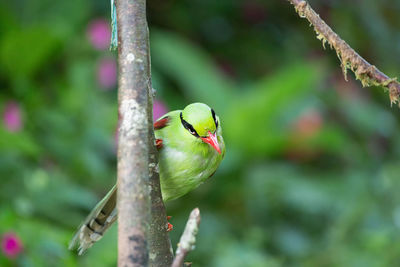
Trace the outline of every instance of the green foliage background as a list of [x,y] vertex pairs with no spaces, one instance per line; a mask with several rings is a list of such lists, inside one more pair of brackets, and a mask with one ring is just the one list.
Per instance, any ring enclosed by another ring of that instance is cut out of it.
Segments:
[[[226,158],[214,177],[189,195],[167,204],[168,215],[173,215],[174,230],[171,234],[173,245],[177,243],[190,210],[198,205],[203,215],[196,250],[187,258],[197,266],[395,266],[400,265],[400,148],[398,107],[390,107],[388,95],[380,88],[363,89],[351,76],[349,82],[344,82],[335,52],[323,49],[307,22],[298,18],[292,6],[286,1],[170,0],[148,2],[154,87],[157,91],[157,98],[163,100],[171,110],[179,109],[192,102],[205,102],[214,108],[221,119],[227,148]],[[0,127],[0,233],[15,232],[21,239],[25,250],[15,259],[8,259],[0,253],[0,266],[116,266],[116,227],[81,258],[67,249],[67,244],[79,223],[115,181],[116,167],[114,137],[117,120],[117,92],[100,90],[95,77],[96,65],[101,58],[115,53],[94,51],[86,37],[86,29],[89,22],[97,17],[109,19],[109,1],[73,1],[19,0],[0,2],[0,110],[8,100],[16,100],[22,108],[24,125],[22,132],[10,133],[2,123]],[[399,75],[400,49],[400,2],[396,0],[364,1],[325,0],[310,2],[326,21],[365,58],[391,76]]]

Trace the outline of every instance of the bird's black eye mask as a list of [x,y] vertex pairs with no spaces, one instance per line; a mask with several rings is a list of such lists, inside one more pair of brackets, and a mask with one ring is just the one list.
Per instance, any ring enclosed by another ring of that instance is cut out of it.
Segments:
[[217,121],[215,112],[212,108],[211,110],[212,116],[214,120],[216,126],[216,130],[218,127],[218,121]]
[[180,116],[181,122],[185,129],[187,129],[190,133],[196,137],[199,137],[198,133],[196,131],[191,124],[186,121],[183,118],[182,113],[181,111]]

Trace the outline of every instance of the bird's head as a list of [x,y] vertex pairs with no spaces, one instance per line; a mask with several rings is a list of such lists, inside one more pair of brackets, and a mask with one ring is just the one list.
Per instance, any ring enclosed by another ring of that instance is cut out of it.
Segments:
[[183,127],[195,138],[201,141],[210,145],[219,153],[221,152],[217,137],[217,132],[219,125],[219,119],[216,115],[213,109],[205,104],[201,103],[194,103],[185,107],[184,109],[180,114],[180,119]]

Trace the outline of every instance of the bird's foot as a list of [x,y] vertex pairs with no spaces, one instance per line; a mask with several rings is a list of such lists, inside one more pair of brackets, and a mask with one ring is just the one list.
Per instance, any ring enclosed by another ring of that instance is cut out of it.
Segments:
[[163,146],[163,140],[161,139],[156,139],[156,147],[158,150],[162,148]]
[[[173,230],[173,225],[171,223],[167,222],[167,232],[169,232]],[[171,216],[167,216],[167,220],[170,220],[171,218]]]

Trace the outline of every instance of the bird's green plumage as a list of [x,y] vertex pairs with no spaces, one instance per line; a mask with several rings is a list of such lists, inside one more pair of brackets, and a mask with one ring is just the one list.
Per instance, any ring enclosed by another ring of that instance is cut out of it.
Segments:
[[[182,111],[181,110],[173,111],[165,115],[169,117],[169,122],[167,127],[155,131],[156,138],[163,140],[163,147],[160,151],[159,156],[159,163],[161,190],[164,201],[166,201],[177,198],[194,189],[212,175],[216,170],[224,156],[225,152],[225,147],[220,126],[217,128],[210,109],[206,104],[195,103],[188,106]],[[180,118],[181,111],[184,119],[193,126],[199,136],[206,136],[209,131],[213,133],[216,131],[219,145],[220,143],[221,153],[219,153],[212,147],[208,144],[204,143],[200,138],[194,136],[187,130],[182,125]],[[219,121],[218,117],[215,118]]]
[[[222,135],[222,131],[219,119],[207,105],[200,103],[194,103],[187,106],[182,110],[171,111],[163,116],[160,120],[168,118],[165,126],[155,129],[155,137],[162,140],[162,147],[159,151],[159,170],[162,196],[164,201],[175,199],[187,193],[195,188],[211,176],[217,169],[225,154],[225,145]],[[102,235],[116,219],[116,214],[115,210],[110,210],[110,206],[115,205],[115,186],[111,194],[110,192],[96,207],[86,219],[81,226],[70,244],[70,249],[76,245],[80,245],[80,254],[98,240]],[[218,142],[221,153],[217,152],[211,145],[204,142],[201,137],[205,137],[210,133],[215,134]],[[193,127],[196,133],[195,135],[183,126],[182,119]],[[100,221],[106,223],[97,227],[98,217],[102,217]]]

